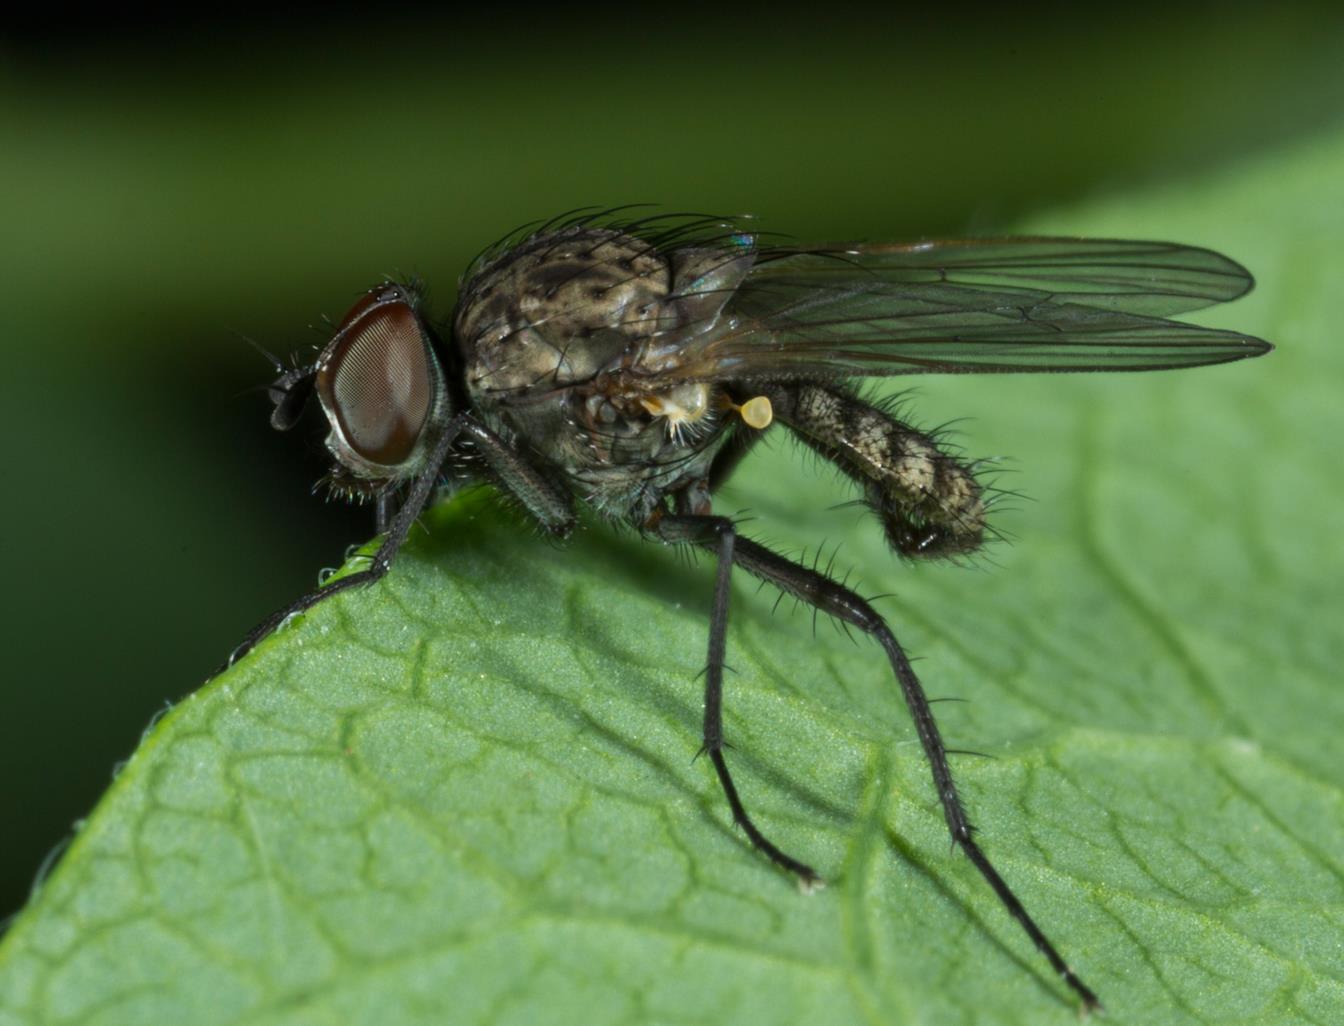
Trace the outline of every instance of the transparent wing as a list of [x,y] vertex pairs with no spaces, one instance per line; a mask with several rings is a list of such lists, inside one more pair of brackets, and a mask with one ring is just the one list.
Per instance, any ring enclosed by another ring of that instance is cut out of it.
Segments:
[[1025,238],[763,250],[724,308],[720,327],[688,341],[662,371],[684,379],[775,377],[811,374],[854,376],[929,373],[1154,370],[1215,364],[1263,354],[1272,347],[1246,334],[1170,321],[1167,316],[1238,298],[1252,287],[1252,277],[1237,263],[1207,249],[1155,242]]
[[811,279],[856,277],[856,271],[870,278],[896,284],[952,284],[993,291],[1148,316],[1168,316],[1239,298],[1253,286],[1253,279],[1243,266],[1220,254],[1204,248],[1152,241],[1026,237],[1004,239],[956,240],[828,246],[762,252],[757,274],[761,278],[802,274]]

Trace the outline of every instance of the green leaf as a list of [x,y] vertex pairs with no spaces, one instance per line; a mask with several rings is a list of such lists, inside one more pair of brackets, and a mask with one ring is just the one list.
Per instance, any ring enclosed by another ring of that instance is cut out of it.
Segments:
[[[593,523],[564,549],[549,545],[479,492],[434,511],[385,582],[318,606],[176,708],[155,727],[0,947],[0,1023],[155,1023],[1069,1023],[1075,1003],[947,837],[920,751],[880,650],[843,635],[740,577],[734,587],[725,719],[740,789],[767,834],[828,877],[827,890],[804,897],[735,831],[709,765],[695,760],[711,569]],[[961,439],[969,453],[1012,456],[1007,484],[1031,497],[996,522],[1015,538],[976,568],[899,565],[848,497],[845,486],[786,443],[755,456],[718,506],[753,513],[747,532],[790,550],[825,542],[888,614],[933,695],[970,699],[936,707],[950,743],[994,755],[955,763],[987,853],[1119,1023],[1339,1022],[1344,1003],[1344,761],[1338,758],[1342,545],[1322,528],[1340,507],[1344,139],[1323,139],[1201,179],[1058,211],[1025,229],[1174,239],[1222,248],[1260,274],[1257,294],[1209,317],[1280,343],[1264,360],[1184,374],[924,381],[914,404],[925,423],[970,414]]]

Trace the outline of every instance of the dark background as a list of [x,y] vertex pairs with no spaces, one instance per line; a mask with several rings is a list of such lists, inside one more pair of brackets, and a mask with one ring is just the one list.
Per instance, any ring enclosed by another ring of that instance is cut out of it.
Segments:
[[1068,15],[957,5],[874,12],[818,6],[804,23],[782,13],[640,7],[636,15],[584,6],[543,18],[512,7],[496,16],[427,18],[409,9],[285,21],[239,12],[227,23],[18,25],[0,44],[0,419],[5,449],[3,671],[0,716],[0,916],[21,906],[43,859],[94,804],[154,713],[199,686],[255,620],[315,583],[317,572],[372,532],[368,515],[309,496],[323,465],[317,438],[272,438],[261,393],[270,370],[243,336],[281,354],[322,339],[311,328],[388,272],[423,274],[439,315],[450,312],[456,276],[474,251],[519,223],[582,204],[655,201],[672,209],[759,214],[763,227],[812,238],[874,238],[1007,231],[1032,210],[1194,173],[1328,127],[1344,116],[1344,17],[1330,4],[1135,7]]

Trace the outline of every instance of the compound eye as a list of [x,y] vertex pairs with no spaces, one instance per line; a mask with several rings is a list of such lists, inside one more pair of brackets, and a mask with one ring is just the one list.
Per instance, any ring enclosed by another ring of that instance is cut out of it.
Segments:
[[362,459],[384,466],[398,466],[412,455],[432,406],[435,379],[428,345],[419,317],[404,289],[390,285],[368,293],[353,307],[321,360],[316,383],[320,399],[342,440]]

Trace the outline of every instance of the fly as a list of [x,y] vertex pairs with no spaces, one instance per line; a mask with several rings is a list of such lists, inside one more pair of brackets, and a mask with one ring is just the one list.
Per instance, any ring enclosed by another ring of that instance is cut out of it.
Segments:
[[713,765],[736,823],[758,850],[808,888],[821,882],[816,870],[767,839],[749,815],[725,761],[722,722],[723,677],[731,570],[735,566],[872,637],[884,651],[913,720],[951,836],[1087,1011],[1101,1007],[1095,994],[1067,964],[975,841],[926,694],[894,632],[862,597],[829,576],[742,536],[731,519],[713,512],[713,495],[766,432],[777,424],[855,481],[897,555],[913,560],[964,557],[985,544],[989,498],[975,465],[856,391],[854,379],[907,374],[1165,370],[1225,363],[1267,353],[1270,344],[1239,332],[1190,325],[1170,317],[1243,296],[1254,282],[1242,266],[1208,249],[1161,242],[1040,238],[814,245],[777,244],[716,217],[659,215],[635,220],[606,211],[572,213],[514,233],[479,255],[461,279],[456,313],[441,331],[425,316],[417,283],[383,282],[358,300],[312,363],[283,371],[270,387],[273,427],[288,430],[314,395],[327,419],[332,488],[350,498],[373,501],[382,542],[367,566],[294,601],[252,630],[234,655],[239,657],[288,618],[341,591],[372,583],[387,573],[415,520],[445,482],[487,481],[511,494],[552,537],[571,534],[580,502],[654,542],[703,548],[717,559],[704,688],[703,751]]

